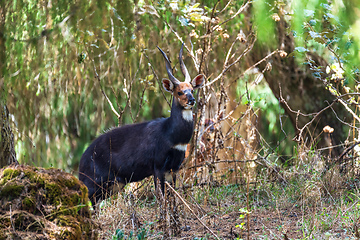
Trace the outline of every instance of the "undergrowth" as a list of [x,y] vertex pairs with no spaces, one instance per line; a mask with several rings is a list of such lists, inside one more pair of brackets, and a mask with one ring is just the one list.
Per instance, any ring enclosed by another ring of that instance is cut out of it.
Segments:
[[[342,173],[337,166],[328,168],[323,157],[313,152],[306,155],[299,155],[292,159],[292,163],[284,165],[275,160],[271,169],[263,164],[258,164],[256,171],[257,175],[250,184],[227,184],[223,182],[186,188],[178,186],[177,191],[184,199],[193,212],[188,209],[183,202],[177,199],[178,211],[180,219],[181,239],[210,239],[214,238],[199,222],[194,213],[221,239],[247,239],[248,233],[251,239],[355,239],[358,235],[358,224],[360,216],[359,178],[355,173]],[[95,215],[102,229],[100,238],[104,239],[162,239],[165,233],[158,228],[159,213],[159,206],[152,187],[132,192],[128,190],[103,202]],[[174,240],[174,236],[169,236]]]

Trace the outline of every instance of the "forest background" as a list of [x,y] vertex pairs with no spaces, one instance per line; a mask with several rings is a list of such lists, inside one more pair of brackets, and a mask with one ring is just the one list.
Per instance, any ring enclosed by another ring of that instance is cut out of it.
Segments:
[[[353,194],[358,185],[359,125],[359,46],[360,40],[359,1],[292,0],[272,1],[106,1],[67,1],[63,0],[23,1],[0,1],[0,76],[2,120],[2,143],[1,167],[16,159],[22,164],[63,169],[76,175],[81,155],[94,138],[112,127],[169,116],[171,97],[162,90],[161,79],[166,76],[164,62],[156,47],[161,47],[170,58],[176,75],[181,80],[177,57],[181,44],[185,43],[184,60],[192,77],[201,72],[207,77],[206,85],[196,93],[197,105],[193,112],[197,123],[184,167],[183,182],[195,184],[199,182],[245,183],[258,181],[266,174],[267,182],[288,181],[294,174],[303,171],[327,185],[326,191],[320,188],[321,196],[332,193],[342,195],[344,188],[341,184],[347,181],[346,190]],[[327,177],[329,172],[339,174],[343,180],[335,184],[334,179]]]

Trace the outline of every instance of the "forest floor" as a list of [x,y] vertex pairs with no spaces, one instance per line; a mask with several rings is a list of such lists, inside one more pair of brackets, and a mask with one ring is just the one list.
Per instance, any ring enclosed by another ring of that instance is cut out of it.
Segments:
[[[247,188],[239,185],[194,187],[190,190],[176,189],[183,199],[176,197],[177,214],[179,218],[180,235],[174,236],[175,227],[171,224],[174,214],[168,204],[166,208],[168,212],[160,211],[159,203],[154,196],[154,190],[149,187],[140,194],[122,193],[101,203],[97,212],[94,217],[100,225],[100,239],[164,239],[168,232],[168,239],[216,239],[216,235],[220,239],[355,239],[359,239],[358,225],[360,216],[360,207],[359,200],[360,196],[352,191],[341,191],[341,194],[334,193],[325,194],[323,189],[316,183],[311,181],[307,184],[300,186],[298,181],[295,183],[261,184]],[[161,218],[166,215],[166,221],[161,224]],[[211,229],[212,233],[207,229]]]

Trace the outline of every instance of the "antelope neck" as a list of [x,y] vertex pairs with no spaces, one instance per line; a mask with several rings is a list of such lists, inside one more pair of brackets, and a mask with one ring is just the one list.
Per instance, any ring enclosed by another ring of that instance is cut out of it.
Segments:
[[192,108],[188,109],[186,109],[179,104],[179,103],[174,100],[173,101],[171,111],[171,118],[178,118],[178,116],[181,116],[182,120],[184,120],[191,123],[193,122],[193,117]]
[[[192,112],[191,109],[187,110],[182,107],[178,102],[174,101],[173,101],[170,118],[168,120],[167,130],[168,130],[171,137],[170,137],[172,144],[177,145],[181,144],[179,145],[187,144],[190,140],[192,136],[194,127],[193,122]],[[186,147],[180,146],[182,147],[177,147],[183,149]]]
[[192,122],[193,120],[193,114],[191,109],[183,109],[182,112],[182,117],[185,121]]

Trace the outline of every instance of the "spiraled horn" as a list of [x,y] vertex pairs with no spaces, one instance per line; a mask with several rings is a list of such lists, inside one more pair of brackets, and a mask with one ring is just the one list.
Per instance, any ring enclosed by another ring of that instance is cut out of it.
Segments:
[[173,76],[172,70],[170,62],[167,57],[165,53],[161,50],[161,48],[157,46],[158,50],[159,49],[163,56],[165,60],[166,65],[166,69],[170,80],[171,81],[176,85],[180,84],[180,81]]
[[185,82],[186,82],[190,83],[191,79],[187,69],[183,61],[182,56],[184,43],[183,43],[180,50],[179,57],[180,67],[181,71],[183,74],[185,78]]

